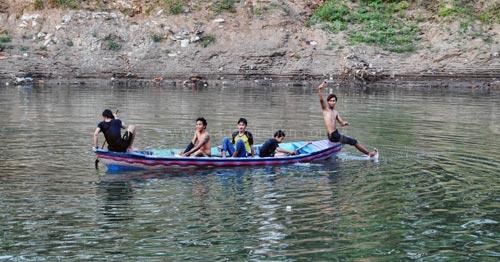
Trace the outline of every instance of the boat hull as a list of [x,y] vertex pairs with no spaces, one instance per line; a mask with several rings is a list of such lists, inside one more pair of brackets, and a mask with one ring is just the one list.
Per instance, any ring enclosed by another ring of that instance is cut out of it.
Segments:
[[[163,156],[152,151],[142,151],[126,153],[115,152],[104,150],[96,150],[96,155],[107,167],[108,171],[121,171],[168,168],[211,168],[230,167],[253,166],[278,165],[285,165],[323,160],[331,157],[337,154],[341,150],[342,145],[338,143],[332,143],[327,140],[321,140],[310,143],[302,142],[287,143],[284,147],[292,150],[300,148],[299,155],[276,157],[256,157],[236,158],[230,157],[224,158],[220,157],[183,157],[175,156],[175,152],[170,156]],[[256,146],[257,150],[260,146]]]

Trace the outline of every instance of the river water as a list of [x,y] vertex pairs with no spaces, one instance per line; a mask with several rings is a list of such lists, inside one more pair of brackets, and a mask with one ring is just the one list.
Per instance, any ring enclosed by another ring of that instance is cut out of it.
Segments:
[[318,163],[276,167],[112,173],[108,174],[102,165],[97,171],[94,167],[95,157],[91,151],[93,132],[104,108],[119,109],[123,122],[137,125],[138,134],[135,145],[141,149],[184,147],[193,134],[195,117],[205,116],[214,144],[234,129],[238,118],[246,116],[257,143],[261,143],[279,128],[287,132],[287,141],[324,139],[325,135],[318,100],[313,87],[279,87],[211,86],[203,88],[171,87],[110,86],[97,84],[84,86],[0,87],[0,261],[168,261],[191,260],[211,261],[230,260],[326,261],[345,260],[460,260],[497,261],[500,256],[500,156],[500,95],[496,93],[429,91],[403,91],[390,88],[367,91],[332,90],[339,94],[338,109],[350,125],[340,131],[356,138],[370,149],[377,147],[380,151],[379,162],[368,161],[350,146],[344,147],[337,159]]

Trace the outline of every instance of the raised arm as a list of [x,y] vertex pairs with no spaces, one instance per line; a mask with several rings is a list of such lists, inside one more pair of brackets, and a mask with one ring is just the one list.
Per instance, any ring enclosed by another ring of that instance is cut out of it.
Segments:
[[323,97],[323,87],[324,89],[327,85],[327,83],[325,80],[323,83],[319,85],[317,89],[320,102],[322,109],[322,110],[326,110],[326,104]]
[[125,123],[120,119],[119,118],[119,110],[117,110],[113,113],[113,117],[114,116],[116,120],[120,120],[121,122],[121,129],[126,129],[127,127]]

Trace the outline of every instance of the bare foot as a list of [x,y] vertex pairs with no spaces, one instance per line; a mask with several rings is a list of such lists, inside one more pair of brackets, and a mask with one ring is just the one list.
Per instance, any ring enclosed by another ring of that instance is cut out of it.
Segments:
[[369,152],[368,156],[371,158],[372,157],[377,157],[378,155],[378,150],[376,149],[373,150],[375,151]]
[[127,152],[139,151],[138,150],[138,148],[134,147],[129,147],[128,149],[127,147]]

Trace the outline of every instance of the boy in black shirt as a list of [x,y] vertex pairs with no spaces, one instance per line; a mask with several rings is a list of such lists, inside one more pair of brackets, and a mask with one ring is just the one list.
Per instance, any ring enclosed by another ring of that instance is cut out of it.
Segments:
[[274,134],[274,138],[272,138],[266,141],[261,147],[259,152],[259,156],[262,157],[285,156],[283,155],[294,155],[298,153],[295,151],[290,151],[279,147],[279,143],[282,143],[285,137],[285,133],[281,130],[279,130]]
[[122,121],[118,119],[117,115],[114,115],[111,110],[107,109],[102,112],[103,121],[99,123],[94,133],[93,141],[95,146],[94,150],[98,148],[98,137],[100,132],[103,132],[105,138],[108,145],[108,149],[111,151],[122,152],[131,151],[132,145],[135,135],[135,126],[131,125],[128,127],[122,138],[121,133],[121,129],[125,129],[126,127]]

